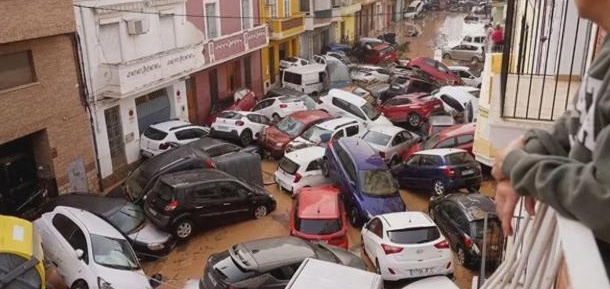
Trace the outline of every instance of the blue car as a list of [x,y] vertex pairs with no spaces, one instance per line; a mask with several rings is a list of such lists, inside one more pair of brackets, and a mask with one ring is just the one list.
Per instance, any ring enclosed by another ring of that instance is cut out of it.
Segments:
[[405,211],[406,207],[399,193],[399,186],[392,176],[385,162],[371,146],[361,139],[352,137],[343,137],[328,143],[322,163],[322,171],[324,175],[333,179],[341,192],[347,209],[350,223],[355,227],[359,227],[374,216],[388,213]]
[[433,149],[416,152],[401,164],[392,168],[392,173],[402,187],[406,188],[431,190],[435,194],[439,195],[465,188],[472,191],[476,191],[480,188],[482,177],[481,168],[477,161],[464,149],[448,148],[446,149]]
[[326,52],[342,52],[348,54],[351,52],[352,48],[352,46],[348,44],[342,43],[329,43],[325,48]]

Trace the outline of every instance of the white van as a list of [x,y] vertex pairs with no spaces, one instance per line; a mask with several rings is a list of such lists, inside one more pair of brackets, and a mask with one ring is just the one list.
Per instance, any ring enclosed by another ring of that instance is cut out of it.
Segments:
[[404,17],[406,19],[413,19],[419,17],[421,13],[423,10],[424,5],[423,1],[418,0],[414,0],[405,10]]
[[374,273],[354,268],[339,264],[308,258],[303,261],[289,282],[285,289],[335,289],[339,288],[362,289],[383,289],[383,281],[379,275]]
[[284,70],[282,82],[282,87],[290,88],[315,97],[320,95],[321,92],[325,90],[325,87],[328,87],[328,78],[326,69],[326,65],[316,63],[300,66],[290,67]]
[[393,125],[388,119],[377,111],[374,106],[358,95],[339,89],[331,89],[327,95],[320,97],[318,108],[327,112],[333,116],[340,117],[350,117],[362,122],[367,126],[382,125]]

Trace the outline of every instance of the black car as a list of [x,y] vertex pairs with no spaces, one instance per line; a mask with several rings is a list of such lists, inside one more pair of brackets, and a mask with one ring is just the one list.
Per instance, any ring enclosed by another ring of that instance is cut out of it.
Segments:
[[160,154],[145,161],[128,176],[123,189],[128,199],[135,203],[140,203],[142,199],[155,183],[159,176],[169,173],[193,169],[204,168],[213,168],[225,171],[232,175],[250,183],[257,185],[262,185],[261,161],[260,156],[257,152],[252,151],[250,147],[244,148],[232,143],[210,137],[205,137],[200,139]]
[[396,78],[391,82],[389,87],[387,91],[382,95],[382,103],[389,99],[395,96],[413,93],[420,92],[430,93],[440,88],[439,84],[433,81],[428,81],[418,78],[406,76],[406,77],[401,76]]
[[[436,196],[432,197],[429,203],[429,214],[440,229],[449,241],[451,247],[457,254],[459,263],[467,267],[473,269],[480,265],[483,247],[483,239],[486,234],[486,264],[491,265],[486,268],[494,269],[501,261],[504,242],[504,237],[502,232],[501,223],[496,214],[495,205],[494,201],[489,197],[476,193],[467,194],[463,193],[456,193],[443,196]],[[487,228],[484,224],[487,215]]]
[[365,270],[366,266],[360,257],[344,249],[335,246],[322,243],[312,243],[297,237],[285,236],[251,241],[231,246],[227,251],[211,255],[207,262],[204,274],[199,283],[199,289],[249,288],[284,289],[303,261],[308,258],[312,258]]
[[175,244],[175,239],[169,234],[158,229],[146,218],[143,210],[137,205],[119,197],[109,197],[97,195],[89,193],[71,193],[69,194],[64,194],[52,199],[43,206],[43,212],[50,212],[57,206],[66,206],[88,211],[104,219],[123,233],[130,242],[138,257],[147,259],[165,256],[171,251]]
[[195,225],[205,225],[214,224],[231,217],[238,217],[249,216],[259,219],[276,209],[276,200],[261,186],[247,184],[228,174],[219,170],[203,169],[197,169],[162,175],[147,195],[144,207],[145,214],[150,218],[153,223],[163,230],[173,233],[178,239],[183,240],[189,238],[195,230]]

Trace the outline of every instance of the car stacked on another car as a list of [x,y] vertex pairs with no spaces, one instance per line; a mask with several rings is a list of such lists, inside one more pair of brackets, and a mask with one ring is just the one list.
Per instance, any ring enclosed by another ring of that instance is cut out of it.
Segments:
[[251,90],[247,88],[243,88],[234,92],[232,98],[226,98],[219,101],[213,104],[211,111],[205,121],[206,125],[209,126],[214,122],[217,115],[222,112],[227,110],[238,111],[250,111],[257,101],[256,94]]
[[262,132],[271,122],[269,118],[262,114],[256,112],[234,111],[224,111],[219,113],[214,122],[210,128],[210,136],[238,140],[244,146],[248,146],[254,141],[258,140]]
[[394,97],[386,101],[376,108],[393,123],[405,123],[414,128],[418,128],[432,115],[444,112],[442,101],[429,96],[427,93],[414,93],[410,94],[404,95]]
[[478,102],[480,91],[478,88],[467,86],[445,86],[431,93],[432,96],[443,101],[444,109],[446,112],[452,115],[457,119],[459,123],[466,122],[475,122],[478,111]]
[[317,104],[310,96],[303,94],[297,95],[286,95],[267,98],[259,102],[253,107],[252,111],[262,114],[276,122],[288,115],[294,112],[316,109]]
[[452,73],[446,65],[439,61],[430,58],[424,57],[417,57],[412,59],[408,62],[407,66],[420,69],[426,73],[437,81],[442,84],[453,85],[464,85],[460,77]]
[[384,116],[379,113],[375,108],[375,107],[365,100],[357,95],[340,89],[331,89],[327,95],[320,97],[320,101],[319,108],[338,118],[339,116],[350,117],[362,122],[367,126],[382,125],[392,125],[392,123]]
[[227,218],[242,218],[248,216],[258,219],[275,210],[277,201],[261,186],[247,184],[226,173],[218,170],[202,169],[195,169],[162,175],[147,195],[144,206],[144,212],[151,221],[161,229],[171,233],[180,240],[188,239],[195,231],[195,225],[203,226],[204,225],[215,224]]
[[440,88],[440,85],[435,81],[431,79],[427,79],[411,76],[398,76],[392,80],[387,91],[385,91],[381,98],[381,101],[384,102],[396,96],[401,95],[405,95],[415,93],[424,93],[428,94]]
[[477,88],[481,89],[482,80],[480,76],[475,75],[475,73],[469,68],[465,66],[449,66],[449,68],[452,72],[460,77],[464,83],[466,85]]
[[465,124],[460,124],[447,127],[440,130],[435,134],[431,136],[423,142],[415,145],[403,153],[402,158],[406,159],[411,155],[417,151],[434,149],[451,148],[455,148],[464,149],[474,156],[473,151],[472,153],[474,139],[474,135],[476,127],[476,123],[469,123]]
[[150,126],[146,129],[140,138],[140,150],[143,157],[149,158],[157,155],[175,146],[188,143],[204,137],[209,134],[209,128],[195,125],[181,120],[172,120],[164,122],[157,123]]
[[350,74],[351,78],[355,81],[367,83],[374,82],[385,82],[389,81],[391,74],[389,70],[380,66],[372,65],[355,65],[350,68]]
[[350,136],[360,137],[366,130],[363,123],[349,117],[338,117],[326,120],[314,125],[305,131],[298,137],[291,141],[286,148],[286,152],[288,152],[315,145],[325,147],[326,143],[322,141],[322,136],[326,134],[330,135],[330,139],[337,139],[341,137]]
[[424,212],[398,212],[376,216],[364,225],[361,231],[362,244],[364,252],[374,264],[377,271],[384,279],[393,281],[410,278],[417,278],[435,275],[453,275],[453,256],[449,244],[436,225]]
[[374,126],[367,131],[361,138],[368,143],[372,148],[378,152],[382,159],[391,167],[398,164],[402,161],[401,155],[412,146],[416,144],[419,141],[420,137],[402,128],[395,126]]
[[300,189],[294,198],[290,218],[290,235],[299,237],[310,241],[314,241],[322,242],[347,249],[349,248],[347,232],[348,226],[347,215],[340,196],[340,192],[335,186],[321,186],[317,187],[309,187]]
[[295,195],[301,188],[332,183],[330,179],[323,175],[321,168],[321,164],[325,151],[323,147],[316,146],[304,148],[295,151],[286,153],[279,162],[278,168],[274,174],[275,181],[281,189],[285,189]]

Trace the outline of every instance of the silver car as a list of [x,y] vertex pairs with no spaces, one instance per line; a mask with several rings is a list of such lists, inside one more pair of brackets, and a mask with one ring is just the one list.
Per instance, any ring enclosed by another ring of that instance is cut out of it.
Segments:
[[362,137],[363,140],[370,144],[373,149],[376,150],[386,163],[388,163],[391,167],[401,162],[401,155],[413,145],[419,141],[420,137],[402,128],[395,126],[390,126],[378,125],[370,128]]
[[475,62],[482,62],[484,59],[484,45],[461,44],[450,48],[443,49],[442,54],[443,58],[446,59],[459,60]]

